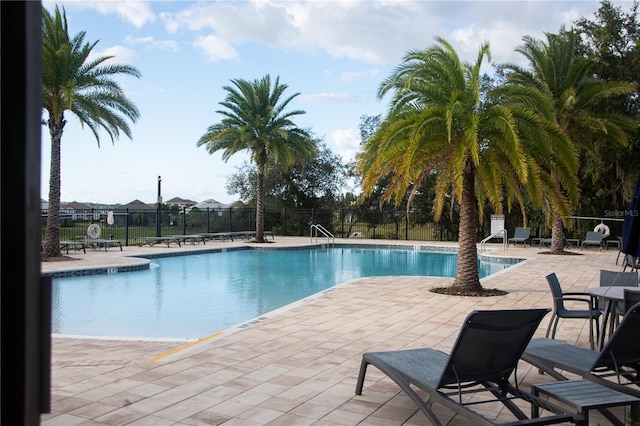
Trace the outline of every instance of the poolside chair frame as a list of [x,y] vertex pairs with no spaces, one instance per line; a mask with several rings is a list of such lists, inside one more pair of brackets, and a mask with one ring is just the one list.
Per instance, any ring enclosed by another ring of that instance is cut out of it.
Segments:
[[517,243],[521,243],[525,246],[528,242],[531,245],[530,235],[531,229],[530,227],[516,227],[514,233],[514,237],[507,239],[507,244],[513,243],[515,246]]
[[565,374],[568,372],[610,388],[640,398],[640,341],[637,337],[640,332],[640,302],[629,309],[614,332],[601,351],[594,351],[564,342],[546,338],[540,338],[532,339],[521,358],[528,363],[538,368],[541,373],[545,373],[558,380],[570,380]]
[[[588,319],[589,323],[589,340],[592,350],[595,346],[595,342],[599,340],[600,331],[599,319],[603,312],[594,307],[590,294],[585,292],[564,292],[558,279],[554,272],[546,276],[553,298],[553,314],[546,331],[545,337],[555,339],[558,325],[561,318],[568,319]],[[564,302],[580,302],[587,305],[582,309],[569,309],[565,307]],[[595,337],[594,334],[594,324],[595,326]]]
[[[474,311],[468,316],[449,355],[441,351],[429,348],[412,349],[382,352],[371,352],[363,354],[355,395],[361,395],[368,365],[372,364],[394,381],[435,425],[442,425],[432,407],[436,403],[446,407],[476,425],[491,425],[498,424],[470,408],[474,405],[499,401],[518,419],[508,424],[552,424],[564,422],[579,422],[584,419],[577,413],[568,413],[565,409],[522,390],[510,382],[510,377],[515,377],[517,362],[548,309],[529,309],[531,310]],[[541,418],[529,418],[514,402],[517,398],[542,408],[552,414]],[[463,396],[488,391],[494,398],[477,401],[463,401]],[[424,399],[417,393],[418,388],[427,393],[429,398]]]

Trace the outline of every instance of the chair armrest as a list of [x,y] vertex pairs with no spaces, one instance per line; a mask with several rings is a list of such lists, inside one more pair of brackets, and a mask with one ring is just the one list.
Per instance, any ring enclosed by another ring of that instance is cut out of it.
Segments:
[[565,297],[566,293],[562,296],[564,297],[556,298],[556,300],[569,301],[582,302],[586,302],[589,306],[589,310],[591,310],[595,309],[600,310],[597,306],[593,299],[590,298],[588,299],[576,297]]
[[564,295],[577,296],[582,296],[591,297],[591,294],[586,292],[563,292],[563,297]]

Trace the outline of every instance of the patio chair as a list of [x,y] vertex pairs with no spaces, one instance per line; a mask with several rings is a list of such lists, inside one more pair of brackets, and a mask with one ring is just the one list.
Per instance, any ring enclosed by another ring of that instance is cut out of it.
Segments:
[[540,372],[548,374],[557,380],[570,380],[565,374],[571,373],[609,388],[640,398],[640,340],[638,336],[640,332],[640,302],[630,308],[611,337],[599,352],[564,342],[546,338],[535,338],[531,340],[522,356],[522,360],[538,368]]
[[623,271],[626,271],[627,268],[638,271],[640,268],[640,259],[630,254],[625,254],[624,264]]
[[624,294],[623,307],[625,315],[635,304],[640,303],[640,289],[636,290],[624,289]]
[[588,231],[583,241],[581,246],[583,249],[587,246],[596,246],[603,249],[603,233],[596,231]]
[[[518,420],[514,424],[550,424],[575,420],[573,415],[567,414],[566,410],[544,401],[518,388],[517,381],[512,385],[509,380],[516,369],[518,360],[548,309],[473,311],[466,318],[450,354],[429,348],[412,349],[383,352],[371,352],[363,354],[361,366],[356,388],[356,395],[361,395],[368,364],[374,365],[401,387],[433,424],[442,425],[432,407],[434,403],[447,407],[465,419],[466,423],[477,425],[496,424],[471,407],[475,404],[501,402]],[[514,403],[514,399],[520,399],[542,407],[551,414],[541,418],[531,419]],[[490,392],[486,399],[472,398],[479,392]],[[422,399],[419,390],[426,392],[428,398]]]
[[[545,337],[555,339],[558,324],[560,319],[589,319],[589,340],[591,345],[591,349],[595,348],[595,343],[599,336],[599,319],[602,314],[601,311],[593,306],[591,296],[585,292],[563,292],[558,279],[555,273],[545,276],[550,288],[553,299],[553,315],[548,325]],[[569,309],[565,306],[565,302],[579,302],[584,307],[581,309]],[[594,322],[595,324],[596,335],[594,339]]]
[[[600,270],[600,281],[599,283],[600,287],[611,286],[634,287],[638,287],[638,272],[626,272],[620,271]],[[624,315],[625,311],[622,303],[617,302],[616,311],[618,315]],[[601,300],[596,299],[598,303],[596,307],[600,309],[604,307],[604,305]],[[619,321],[616,318],[616,326]]]
[[530,237],[531,227],[516,227],[513,237],[508,239],[508,244],[513,243],[515,246],[517,243],[521,243],[525,246],[528,241],[530,244]]

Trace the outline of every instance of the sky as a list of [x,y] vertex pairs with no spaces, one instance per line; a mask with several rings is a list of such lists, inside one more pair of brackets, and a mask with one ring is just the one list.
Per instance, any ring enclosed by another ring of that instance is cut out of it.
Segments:
[[[562,26],[570,27],[579,18],[593,19],[601,2],[548,0],[526,1],[331,0],[320,1],[250,0],[228,1],[77,1],[41,2],[51,12],[57,6],[65,8],[70,36],[85,30],[85,42],[96,42],[94,56],[114,56],[113,62],[132,65],[140,71],[142,78],[118,77],[118,82],[141,113],[138,122],[131,123],[132,139],[123,134],[114,142],[102,131],[99,145],[92,132],[68,112],[61,144],[61,201],[124,205],[134,200],[156,203],[160,175],[162,201],[177,197],[200,202],[211,198],[226,204],[238,200],[237,194],[228,194],[225,187],[229,177],[250,160],[248,154],[238,153],[225,162],[221,152],[210,154],[196,143],[210,126],[221,121],[220,109],[227,92],[223,88],[236,79],[254,81],[268,75],[288,86],[283,96],[297,95],[287,109],[305,111],[293,119],[298,126],[309,130],[345,161],[353,160],[360,146],[359,126],[362,115],[385,114],[390,99],[377,97],[380,83],[393,72],[408,51],[429,48],[439,36],[450,42],[464,61],[474,62],[482,42],[489,42],[492,62],[525,64],[523,56],[515,51],[525,35],[543,39],[545,32],[557,33]],[[47,126],[42,126],[41,197],[47,201],[49,186],[50,138]],[[626,13],[631,9],[632,1],[612,1]],[[344,188],[358,194],[358,188]]]

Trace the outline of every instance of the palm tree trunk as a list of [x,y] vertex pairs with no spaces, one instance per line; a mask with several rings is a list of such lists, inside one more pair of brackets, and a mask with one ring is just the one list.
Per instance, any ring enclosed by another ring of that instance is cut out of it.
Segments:
[[257,192],[256,197],[256,233],[255,242],[260,243],[265,243],[264,234],[264,221],[263,208],[264,186],[264,164],[260,162],[257,166],[257,181],[256,188]]
[[42,258],[61,257],[60,244],[60,199],[61,181],[60,177],[61,161],[61,139],[65,122],[63,118],[59,124],[50,119],[48,124],[51,137],[51,154],[50,167],[49,194],[47,214],[47,220]]
[[452,285],[453,288],[461,292],[482,292],[482,287],[479,280],[477,246],[477,223],[478,219],[477,204],[474,187],[475,175],[475,171],[473,166],[469,160],[465,170],[463,177],[461,205],[460,206],[460,220],[458,260],[455,279]]
[[560,254],[564,253],[564,242],[563,221],[561,215],[556,212],[554,216],[554,221],[552,229],[552,241],[550,251],[555,254]]

